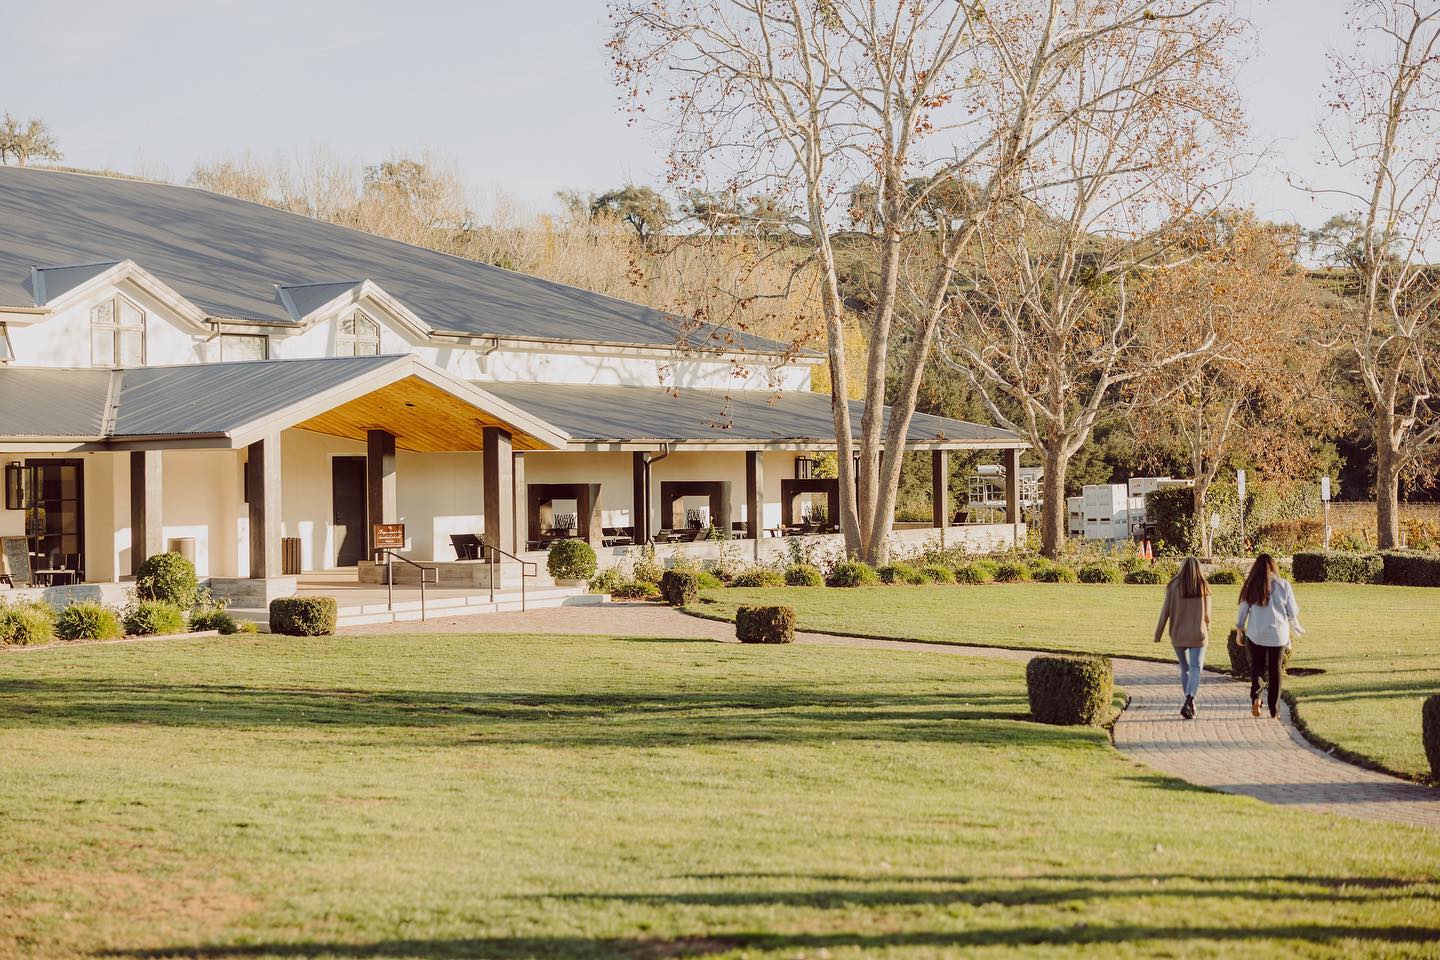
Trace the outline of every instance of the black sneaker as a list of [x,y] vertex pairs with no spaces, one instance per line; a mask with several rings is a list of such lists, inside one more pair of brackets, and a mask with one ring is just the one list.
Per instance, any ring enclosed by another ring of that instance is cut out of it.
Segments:
[[1193,719],[1194,715],[1194,704],[1193,697],[1187,696],[1183,705],[1180,711],[1180,715],[1185,719]]

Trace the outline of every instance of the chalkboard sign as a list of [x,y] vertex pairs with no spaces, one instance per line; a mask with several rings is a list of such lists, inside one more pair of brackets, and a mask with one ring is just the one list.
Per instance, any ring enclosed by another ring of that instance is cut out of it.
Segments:
[[24,537],[0,537],[0,560],[3,560],[4,573],[11,577],[14,585],[31,583],[33,578],[30,560],[29,539]]

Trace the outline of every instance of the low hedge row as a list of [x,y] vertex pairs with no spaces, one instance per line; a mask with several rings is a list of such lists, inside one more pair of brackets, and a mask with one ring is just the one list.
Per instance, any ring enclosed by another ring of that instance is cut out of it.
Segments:
[[1110,658],[1101,656],[1060,656],[1047,655],[1033,657],[1027,664],[1026,675],[1028,699],[1034,720],[1046,723],[1068,725],[1101,725],[1109,719],[1114,689],[1114,676]]
[[699,586],[697,575],[686,571],[671,570],[663,573],[660,584],[660,593],[667,603],[673,606],[683,606],[698,600]]
[[338,605],[335,597],[291,597],[272,600],[269,607],[270,632],[277,634],[296,636],[322,636],[334,634],[338,615]]
[[1300,552],[1293,556],[1293,572],[1296,582],[1328,582],[1379,583],[1406,586],[1440,587],[1440,554],[1403,551],[1389,551],[1365,554],[1336,551],[1332,552]]

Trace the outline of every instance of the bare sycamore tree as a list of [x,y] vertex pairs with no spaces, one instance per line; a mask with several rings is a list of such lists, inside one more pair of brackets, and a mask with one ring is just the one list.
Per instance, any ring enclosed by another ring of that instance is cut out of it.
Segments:
[[1333,246],[1329,256],[1349,270],[1347,319],[1340,341],[1367,398],[1376,458],[1377,541],[1382,550],[1399,545],[1398,503],[1400,480],[1440,446],[1440,279],[1440,256],[1440,35],[1440,6],[1424,0],[1359,0],[1353,15],[1354,44],[1348,52],[1333,57],[1330,115],[1321,127],[1335,165],[1362,180],[1363,189],[1318,191],[1342,196],[1359,207],[1359,215],[1348,220],[1352,229]]
[[[841,497],[841,525],[848,552],[873,562],[885,556],[908,428],[941,320],[952,311],[957,267],[994,211],[1053,178],[1075,183],[1077,173],[1037,169],[1037,158],[1083,116],[1099,118],[1147,80],[1143,74],[1085,72],[1090,52],[1097,47],[1168,45],[1173,34],[1184,49],[1227,37],[1230,21],[1221,0],[1017,0],[983,3],[964,0],[620,0],[612,5],[614,66],[618,81],[637,110],[653,108],[674,135],[670,158],[675,186],[741,196],[762,194],[790,213],[786,226],[803,253],[796,266],[816,271],[830,371]],[[874,279],[859,315],[865,336],[857,477],[852,467],[854,427],[844,388],[851,381],[846,304],[841,295],[842,260]],[[893,365],[898,386],[885,422],[885,385]]]
[[[961,267],[961,287],[948,302],[942,331],[945,357],[966,374],[998,422],[1026,436],[1042,458],[1041,550],[1052,557],[1062,548],[1067,531],[1066,480],[1069,465],[1099,423],[1138,401],[1128,385],[1204,355],[1216,342],[1212,329],[1172,324],[1133,310],[1134,291],[1148,275],[1180,265],[1195,254],[1185,243],[1193,218],[1216,203],[1230,174],[1229,157],[1242,128],[1232,77],[1231,50],[1240,25],[1223,8],[1187,5],[1170,20],[1143,20],[1137,29],[1103,31],[1068,55],[1038,104],[1048,134],[1031,147],[1012,193],[994,206]],[[1019,34],[1018,45],[1044,43],[1038,23]]]
[[57,161],[62,159],[55,137],[44,120],[32,118],[22,122],[7,112],[0,120],[0,163],[8,164],[13,160],[18,166],[24,166],[32,159]]
[[1172,329],[1183,340],[1214,339],[1214,347],[1133,381],[1128,391],[1136,407],[1133,423],[1139,442],[1162,448],[1179,448],[1191,470],[1196,542],[1205,557],[1211,555],[1211,529],[1207,519],[1207,498],[1222,466],[1254,462],[1268,479],[1294,480],[1314,466],[1316,429],[1337,426],[1338,405],[1328,398],[1323,306],[1293,255],[1299,240],[1296,230],[1257,222],[1251,214],[1232,211],[1195,222],[1187,247],[1195,255],[1175,268],[1148,274],[1137,287],[1131,309],[1150,336]]

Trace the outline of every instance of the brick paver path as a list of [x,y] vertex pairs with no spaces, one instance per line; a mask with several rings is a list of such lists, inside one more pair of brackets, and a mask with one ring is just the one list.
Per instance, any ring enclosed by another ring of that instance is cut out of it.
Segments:
[[[1115,658],[1115,682],[1128,693],[1131,702],[1114,726],[1114,743],[1121,752],[1157,770],[1195,784],[1268,802],[1372,820],[1390,821],[1440,829],[1440,791],[1360,768],[1329,756],[1307,743],[1292,724],[1288,708],[1282,704],[1280,720],[1251,717],[1247,685],[1210,672],[1203,677],[1197,719],[1188,722],[1177,715],[1181,698],[1177,668],[1168,664]],[[600,606],[550,608],[531,611],[433,619],[423,626],[407,623],[347,628],[348,633],[412,633],[419,629],[434,632],[573,634],[693,638],[734,642],[733,624],[691,617],[661,605],[619,603]],[[910,650],[1026,662],[1033,653],[998,648],[935,644],[800,632],[796,641],[804,644]]]

